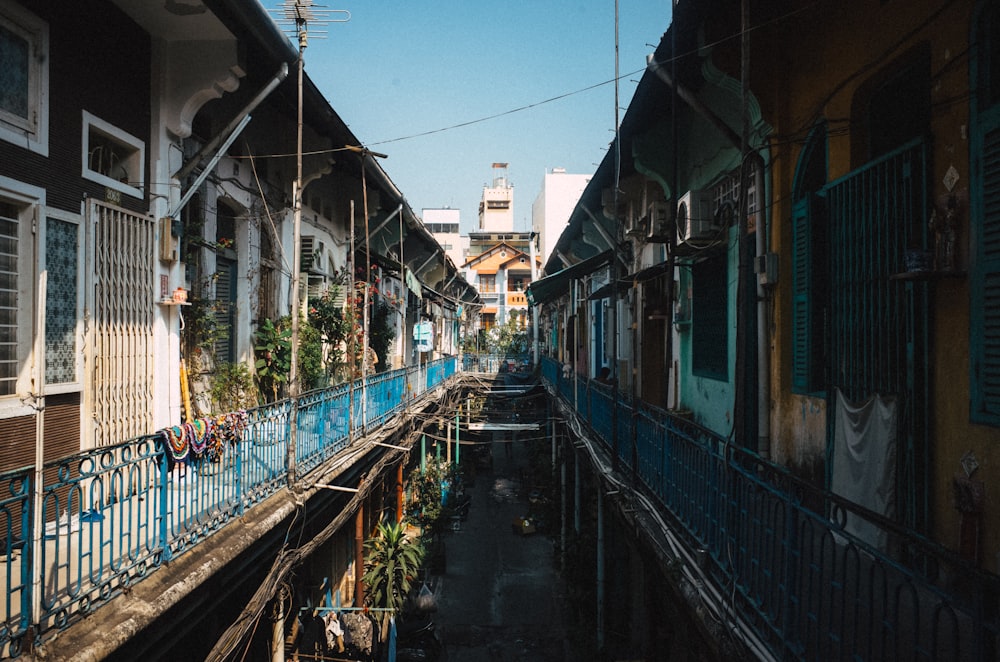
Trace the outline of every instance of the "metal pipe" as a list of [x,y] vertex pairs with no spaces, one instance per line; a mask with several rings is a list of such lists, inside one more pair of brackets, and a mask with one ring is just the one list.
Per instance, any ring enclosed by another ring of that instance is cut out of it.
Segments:
[[697,98],[693,93],[681,84],[676,83],[674,79],[655,58],[651,53],[647,58],[647,69],[652,72],[675,91],[678,97],[705,119],[714,125],[733,146],[739,148],[742,143],[740,136],[732,129],[717,115]]
[[211,159],[205,167],[199,174],[185,192],[176,206],[169,216],[174,219],[178,218],[183,207],[187,204],[204,181],[214,169],[218,162],[236,139],[242,132],[251,119],[251,115],[247,115],[242,118],[215,155]]
[[[533,338],[532,349],[532,364],[534,368],[539,364],[539,309],[537,305],[531,305],[532,315]],[[537,260],[535,246],[535,238],[538,234],[532,231],[529,236],[531,269],[531,279],[532,283],[538,279]]]
[[[44,468],[45,344],[46,305],[47,285],[47,269],[39,273],[38,282],[35,341],[34,346],[35,372],[34,396],[35,418],[35,460],[33,482],[33,489],[31,567],[31,624],[41,623],[43,590],[42,575],[42,551],[44,544],[44,523],[42,510],[44,498]],[[60,513],[56,512],[56,536],[62,534],[59,521]],[[71,524],[68,520],[66,526],[68,536]]]
[[[768,306],[767,293],[758,274],[757,281],[757,370],[758,387],[757,396],[758,418],[757,447],[758,453],[765,458],[770,458],[770,370],[769,331],[767,321],[767,310]],[[768,251],[767,238],[766,210],[761,202],[764,198],[764,165],[763,158],[756,150],[748,154],[754,168],[757,206],[756,239],[756,253],[759,260],[765,260]]]
[[[282,63],[281,67],[277,73],[265,86],[230,122],[226,127],[200,149],[197,154],[185,164],[174,174],[174,178],[181,180],[191,173],[194,169],[206,155],[214,150],[222,141],[224,136],[230,135],[249,115],[288,75],[288,63]],[[228,148],[224,148],[219,152],[224,152]]]

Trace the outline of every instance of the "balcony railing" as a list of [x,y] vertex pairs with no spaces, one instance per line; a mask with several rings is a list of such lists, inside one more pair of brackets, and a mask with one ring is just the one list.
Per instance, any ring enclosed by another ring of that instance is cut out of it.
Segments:
[[[35,469],[29,466],[0,476],[0,571],[5,595],[0,617],[0,657],[18,657],[28,643],[39,644],[47,632],[67,627],[159,568],[164,562],[199,543],[286,484],[291,401],[284,400],[258,408],[192,424],[190,440],[181,437],[189,432],[183,426],[81,453],[45,465],[39,498],[35,494]],[[301,395],[297,412],[296,463],[298,475],[304,475],[349,445],[353,437],[382,425],[412,400],[455,374],[457,360],[452,356],[419,367],[373,375],[352,384]],[[33,515],[36,502],[42,516],[37,546]],[[33,631],[35,642],[23,641]],[[191,443],[206,444],[198,450]]]
[[[557,362],[543,358],[542,375],[585,422],[621,471],[635,477],[671,530],[689,550],[704,552],[704,568],[719,600],[740,615],[745,625],[776,659],[815,660],[951,660],[994,661],[998,652],[1000,577],[980,571],[941,546],[829,492],[812,487],[778,466],[681,417],[621,398],[613,388],[563,374]],[[854,535],[861,522],[875,535]]]

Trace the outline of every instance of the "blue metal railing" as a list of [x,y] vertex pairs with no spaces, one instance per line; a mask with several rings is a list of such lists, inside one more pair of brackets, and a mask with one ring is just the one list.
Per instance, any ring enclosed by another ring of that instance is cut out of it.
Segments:
[[[37,562],[32,563],[34,467],[28,467],[0,475],[0,571],[6,593],[0,616],[0,657],[18,657],[27,643],[39,643],[47,632],[66,627],[152,572],[163,563],[206,539],[228,522],[286,485],[291,401],[284,400],[247,411],[240,421],[238,438],[230,440],[221,455],[174,462],[159,433],[80,453],[46,465],[40,504],[44,529]],[[297,475],[303,476],[346,447],[352,435],[384,424],[410,401],[455,374],[457,359],[449,357],[411,368],[369,376],[362,381],[305,394],[298,399],[296,446]],[[34,632],[35,642],[23,641],[29,632]]]
[[[995,660],[1000,632],[1000,577],[980,571],[938,544],[826,491],[815,488],[776,465],[683,418],[640,403],[636,407],[597,382],[563,375],[555,360],[542,359],[542,375],[587,424],[623,472],[632,474],[688,549],[706,552],[705,573],[776,659],[813,660]],[[876,534],[862,536],[855,533],[862,522]],[[618,425],[613,438],[611,421],[616,403]]]
[[503,354],[473,353],[465,353],[463,357],[463,372],[487,372],[491,373],[506,372],[531,372],[530,355],[521,353]]

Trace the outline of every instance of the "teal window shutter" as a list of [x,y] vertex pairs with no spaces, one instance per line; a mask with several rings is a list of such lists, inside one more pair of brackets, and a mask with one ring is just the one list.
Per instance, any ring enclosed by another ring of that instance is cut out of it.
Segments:
[[1000,46],[996,32],[1000,25],[1000,12],[988,2],[979,6],[982,13],[974,23],[976,27],[970,70],[970,84],[973,89],[970,150],[972,163],[970,221],[973,250],[971,257],[970,345],[971,357],[970,389],[971,393],[970,419],[976,423],[1000,426]]
[[794,204],[792,220],[792,264],[792,392],[807,394],[818,394],[826,388],[825,375],[827,344],[827,317],[829,306],[829,243],[828,239],[829,231],[825,211],[825,198],[816,194],[808,194]]
[[810,332],[811,308],[810,298],[811,266],[810,217],[811,197],[806,197],[796,203],[793,208],[792,225],[793,244],[792,303],[792,384],[794,391],[802,393],[810,391],[810,357],[812,353]]
[[973,420],[980,423],[1000,424],[1000,122],[994,118],[994,126],[984,132],[979,160],[981,174],[980,213],[973,216],[980,219],[978,253],[973,275],[972,304],[972,350],[974,354],[972,382]]

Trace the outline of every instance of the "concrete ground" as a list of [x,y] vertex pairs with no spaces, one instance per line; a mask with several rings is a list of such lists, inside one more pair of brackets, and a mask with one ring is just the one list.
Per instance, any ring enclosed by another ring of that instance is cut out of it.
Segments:
[[548,661],[569,659],[562,618],[563,590],[554,565],[553,542],[545,533],[521,535],[512,532],[512,521],[528,512],[528,500],[519,479],[526,466],[528,453],[522,441],[510,442],[510,433],[495,432],[493,444],[493,470],[480,469],[475,476],[474,485],[466,489],[473,499],[468,516],[459,529],[445,534],[446,568],[443,574],[432,577],[438,608],[433,617],[445,648],[446,659],[455,662]]

